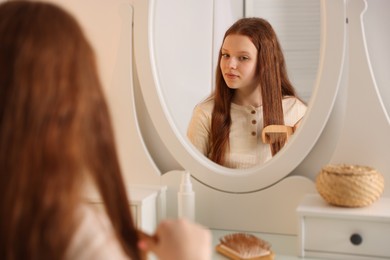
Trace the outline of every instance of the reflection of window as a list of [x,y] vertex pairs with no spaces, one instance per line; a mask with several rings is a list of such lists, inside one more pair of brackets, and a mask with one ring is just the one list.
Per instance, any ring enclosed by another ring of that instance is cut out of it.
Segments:
[[261,17],[268,20],[274,28],[278,36],[284,52],[290,79],[296,88],[298,93],[305,101],[309,100],[316,78],[319,58],[320,38],[320,0],[306,0],[244,0],[244,15],[247,17]]

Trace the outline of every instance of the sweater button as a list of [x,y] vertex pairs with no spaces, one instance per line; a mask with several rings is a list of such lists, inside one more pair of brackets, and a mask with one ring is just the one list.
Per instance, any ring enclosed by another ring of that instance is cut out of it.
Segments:
[[256,136],[256,132],[254,131],[252,131],[251,134],[252,136]]
[[252,124],[256,124],[258,122],[256,120],[252,120]]

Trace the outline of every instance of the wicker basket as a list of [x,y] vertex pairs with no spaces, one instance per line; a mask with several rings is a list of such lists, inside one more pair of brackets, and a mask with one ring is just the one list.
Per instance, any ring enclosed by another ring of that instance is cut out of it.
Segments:
[[316,187],[319,193],[328,203],[336,206],[349,207],[361,207],[370,205],[380,197],[384,189],[384,177],[374,169],[368,166],[350,165],[340,164],[342,165],[327,165],[322,168],[316,179]]

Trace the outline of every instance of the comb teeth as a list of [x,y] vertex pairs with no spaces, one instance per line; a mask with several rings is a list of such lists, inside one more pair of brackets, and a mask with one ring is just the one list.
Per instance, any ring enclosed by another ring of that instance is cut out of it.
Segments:
[[261,239],[253,235],[244,233],[235,233],[226,235],[220,239],[220,244],[218,248],[217,246],[217,251],[227,256],[231,259],[263,259],[261,257],[267,256],[271,254],[270,247],[272,246],[268,242]]

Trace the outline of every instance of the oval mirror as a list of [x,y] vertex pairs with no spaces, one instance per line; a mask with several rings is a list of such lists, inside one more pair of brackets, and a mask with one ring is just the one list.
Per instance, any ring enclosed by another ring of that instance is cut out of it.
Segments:
[[[185,113],[176,102],[195,104],[205,98],[205,93],[210,93],[214,73],[213,54],[216,26],[221,22],[213,20],[218,16],[214,11],[218,1],[200,0],[185,1],[175,0],[150,0],[146,1],[135,1],[134,36],[134,50],[135,62],[143,97],[154,125],[164,143],[177,161],[199,181],[215,189],[228,192],[241,193],[256,191],[266,188],[276,183],[288,175],[303,160],[313,147],[321,133],[331,112],[340,81],[344,57],[345,39],[345,10],[343,1],[336,0],[320,1],[321,18],[320,49],[318,68],[306,114],[300,127],[294,136],[282,150],[267,163],[247,169],[238,170],[226,168],[216,164],[207,159],[192,146],[185,135],[187,122],[181,125],[177,123],[178,113]],[[177,91],[179,99],[172,100],[165,87],[169,81],[171,89]],[[185,93],[192,98],[185,98],[179,93]],[[200,95],[199,88],[208,89]],[[192,111],[194,104],[188,108]]]

